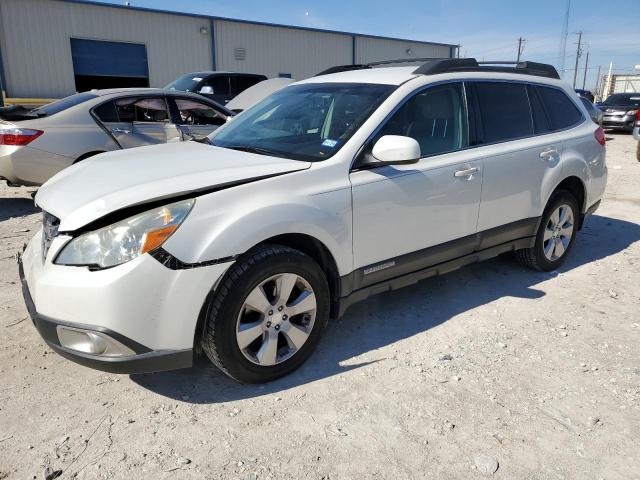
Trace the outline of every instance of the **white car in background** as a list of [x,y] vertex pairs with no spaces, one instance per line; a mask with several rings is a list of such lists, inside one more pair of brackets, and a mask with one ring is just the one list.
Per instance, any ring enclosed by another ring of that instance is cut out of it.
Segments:
[[5,179],[11,185],[40,185],[64,168],[100,153],[134,147],[192,139],[206,136],[225,123],[234,113],[203,96],[184,92],[171,92],[158,89],[110,89],[79,93],[33,110],[27,110],[21,107],[9,107],[0,109],[0,179]]
[[134,373],[189,367],[195,352],[203,351],[227,375],[244,382],[265,382],[293,371],[311,355],[329,318],[339,316],[353,302],[510,251],[526,266],[547,271],[559,268],[567,258],[586,216],[599,206],[607,179],[604,132],[594,124],[576,95],[551,66],[526,62],[512,66],[480,64],[471,58],[430,61],[419,67],[359,68],[313,77],[279,90],[213,133],[206,142],[177,143],[109,153],[66,169],[45,184],[34,199],[43,210],[43,229],[34,236],[19,261],[24,297],[35,326],[51,348],[78,363],[113,372]]

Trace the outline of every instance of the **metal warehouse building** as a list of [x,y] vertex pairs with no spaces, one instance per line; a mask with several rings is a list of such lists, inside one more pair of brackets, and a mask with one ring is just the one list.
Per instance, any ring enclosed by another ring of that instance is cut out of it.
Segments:
[[324,69],[336,65],[415,57],[453,57],[456,45],[406,40],[368,35],[246,21],[192,14],[179,13],[76,0],[0,0],[0,81],[6,97],[31,98],[59,98],[73,93],[94,81],[101,85],[162,87],[182,74],[195,71],[214,70],[264,74],[269,77],[288,76],[299,79],[311,76]]

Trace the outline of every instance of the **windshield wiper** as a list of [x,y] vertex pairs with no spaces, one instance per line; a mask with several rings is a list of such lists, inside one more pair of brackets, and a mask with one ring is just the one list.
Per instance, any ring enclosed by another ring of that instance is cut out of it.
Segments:
[[233,149],[234,150],[264,155],[273,156],[281,156],[281,154],[270,150],[257,147],[240,145],[233,145],[229,146],[224,146],[223,148]]

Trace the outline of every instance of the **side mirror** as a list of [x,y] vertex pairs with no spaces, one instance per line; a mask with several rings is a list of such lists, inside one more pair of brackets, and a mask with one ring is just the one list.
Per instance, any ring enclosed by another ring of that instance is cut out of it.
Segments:
[[369,165],[391,165],[410,164],[418,162],[421,156],[420,147],[417,141],[413,138],[404,136],[392,135],[385,135],[378,140],[373,147],[371,156],[375,158],[365,162]]
[[209,86],[203,86],[198,92],[199,94],[212,95],[214,94],[214,90],[213,87]]

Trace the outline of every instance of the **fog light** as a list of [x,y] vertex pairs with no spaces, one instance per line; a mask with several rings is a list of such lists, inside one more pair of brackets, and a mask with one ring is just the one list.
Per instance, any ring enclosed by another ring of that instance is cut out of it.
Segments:
[[91,331],[58,325],[57,332],[60,345],[71,350],[89,354],[102,356],[115,357],[136,354],[132,350],[105,334],[104,333]]

